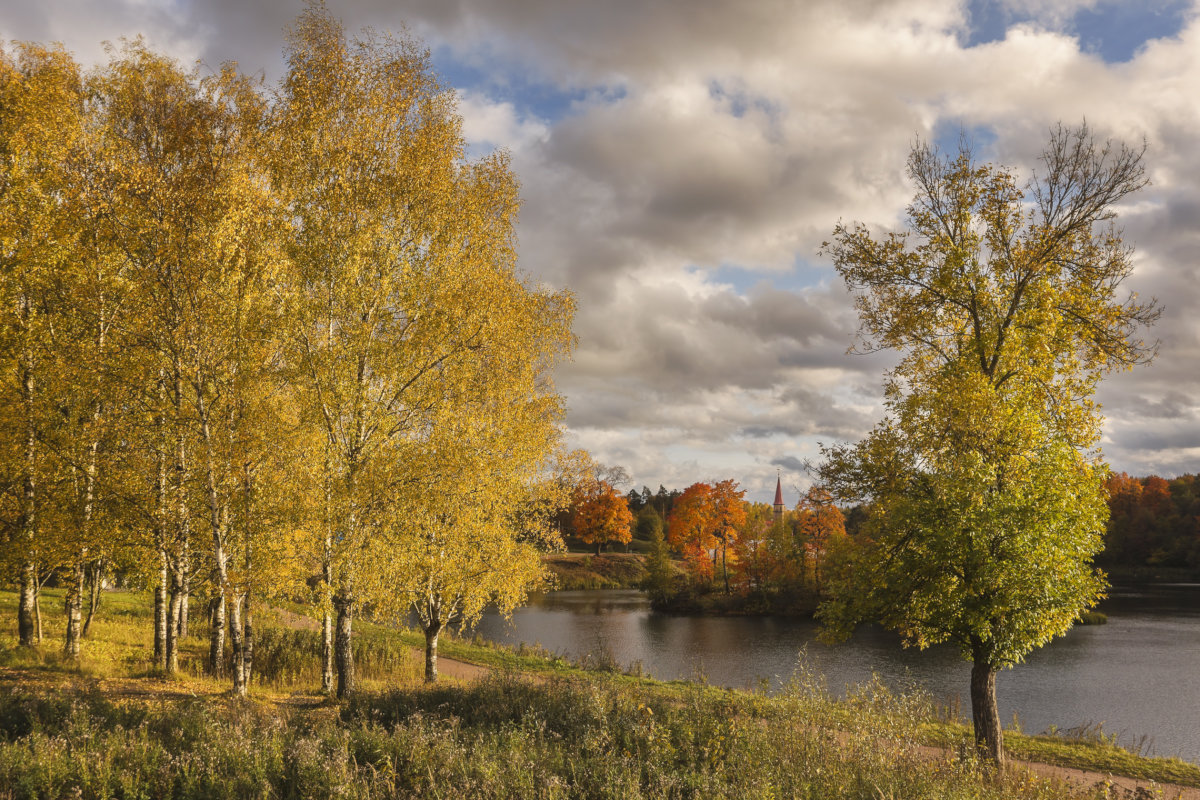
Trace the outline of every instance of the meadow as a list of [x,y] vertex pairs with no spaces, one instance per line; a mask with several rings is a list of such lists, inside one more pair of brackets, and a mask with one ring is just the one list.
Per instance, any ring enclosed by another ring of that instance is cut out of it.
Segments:
[[[1140,798],[1176,796],[1153,787],[1124,788],[1118,783],[1064,783],[1017,766],[995,775],[971,757],[968,728],[948,719],[919,694],[898,695],[871,683],[836,701],[816,676],[801,674],[781,693],[731,691],[695,682],[660,682],[627,673],[611,662],[593,662],[588,669],[536,648],[515,650],[457,636],[443,642],[443,657],[477,665],[478,678],[422,685],[418,633],[365,623],[355,632],[361,691],[342,704],[319,695],[319,631],[300,605],[263,609],[256,618],[255,679],[248,698],[233,697],[224,682],[202,674],[206,644],[201,620],[184,643],[181,674],[170,680],[151,669],[150,603],[143,592],[108,592],[77,663],[60,657],[60,599],[50,590],[43,599],[46,639],[38,649],[17,650],[11,624],[0,635],[0,798],[192,798],[591,797],[903,798]],[[1148,759],[1116,747],[1101,735],[1086,741],[1013,734],[1008,739],[1012,757],[1049,761],[1200,788],[1200,768],[1172,759]],[[1,618],[11,620],[16,597],[0,592]]]

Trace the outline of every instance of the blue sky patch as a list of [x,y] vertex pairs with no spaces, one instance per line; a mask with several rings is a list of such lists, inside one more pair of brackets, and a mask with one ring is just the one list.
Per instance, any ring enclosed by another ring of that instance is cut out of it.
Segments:
[[537,79],[537,75],[497,59],[488,60],[485,68],[477,64],[466,62],[456,57],[452,47],[441,46],[433,49],[433,63],[436,70],[446,83],[460,90],[465,90],[512,103],[521,117],[533,117],[554,123],[570,115],[573,106],[601,91],[607,99],[615,101],[626,95],[623,87],[595,87],[588,89],[564,89]]
[[[1071,31],[1076,34],[1084,51],[1099,54],[1108,64],[1130,61],[1145,43],[1157,39],[1175,36],[1182,30],[1189,3],[1176,1],[1157,4],[1127,3],[1120,2],[1105,3],[1092,10],[1082,10],[1075,17]],[[1160,7],[1146,9],[1147,4]]]
[[[1103,0],[1091,9],[1081,9],[1063,25],[1061,32],[1078,37],[1082,50],[1099,56],[1107,63],[1129,62],[1143,45],[1152,40],[1177,35],[1183,27],[1189,3],[1184,0],[1158,0],[1134,3],[1121,0]],[[968,0],[969,35],[966,43],[969,47],[1003,40],[1011,26],[1023,23],[1047,24],[1034,14],[1013,11],[998,0]]]

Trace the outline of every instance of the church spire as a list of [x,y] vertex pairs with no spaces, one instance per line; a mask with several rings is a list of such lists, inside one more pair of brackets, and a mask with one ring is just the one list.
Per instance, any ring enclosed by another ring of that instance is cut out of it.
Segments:
[[782,519],[784,504],[781,486],[781,477],[777,474],[777,483],[773,507],[774,509],[774,522],[779,523]]

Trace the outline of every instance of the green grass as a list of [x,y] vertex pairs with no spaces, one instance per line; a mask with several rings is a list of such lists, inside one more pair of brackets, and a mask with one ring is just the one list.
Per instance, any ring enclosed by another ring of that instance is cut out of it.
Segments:
[[[1005,731],[1005,748],[1010,758],[1184,786],[1200,788],[1200,766],[1174,757],[1153,757],[1119,746],[1115,736],[1106,736],[1099,732],[1087,731],[1072,735],[1029,735],[1013,730]],[[922,738],[929,743],[958,750],[971,747],[971,731],[968,725],[943,722],[927,722],[922,725]]]
[[544,556],[543,561],[553,574],[557,590],[571,590],[637,588],[646,576],[645,559],[643,555],[618,553],[586,554],[569,553]]
[[[144,592],[108,592],[104,594],[102,604],[93,622],[78,662],[64,659],[61,655],[65,626],[62,589],[44,589],[41,593],[41,609],[43,633],[43,644],[33,650],[16,648],[17,636],[17,594],[10,591],[0,591],[0,666],[65,670],[96,677],[128,674],[149,668],[153,649],[152,612],[153,597]],[[181,662],[186,668],[195,662],[196,648],[181,648]]]
[[[319,630],[296,616],[300,607],[257,613],[256,663],[258,678],[247,700],[229,697],[226,685],[198,674],[207,642],[197,635],[183,642],[188,672],[166,684],[148,670],[150,598],[142,593],[111,593],[86,643],[81,667],[57,656],[58,637],[31,651],[16,651],[8,624],[0,650],[0,665],[10,670],[0,685],[0,799],[35,797],[641,797],[980,798],[1095,798],[1112,796],[1014,775],[984,779],[970,760],[931,756],[921,745],[940,743],[951,753],[970,752],[966,727],[933,722],[936,716],[928,701],[916,694],[897,695],[874,683],[836,701],[814,677],[802,675],[778,695],[725,690],[700,683],[655,681],[623,673],[612,663],[594,662],[590,671],[536,647],[514,649],[454,636],[443,636],[441,654],[493,668],[491,677],[465,685],[422,686],[414,650],[424,642],[419,633],[356,622],[355,647],[361,691],[343,705],[294,699],[318,693]],[[1175,759],[1149,759],[1119,748],[1108,738],[1027,737],[1012,733],[1007,736],[1011,756],[1200,787],[1200,768]],[[48,636],[61,637],[61,600],[50,596],[43,609]],[[144,686],[149,693],[99,691],[100,679],[119,679],[121,687]],[[12,619],[13,594],[0,592],[0,613]]]
[[798,690],[773,700],[698,687],[664,696],[651,685],[640,690],[580,676],[533,683],[508,672],[473,684],[359,693],[343,707],[294,710],[225,697],[186,699],[173,703],[119,703],[97,692],[73,691],[41,696],[15,691],[0,692],[0,784],[8,797],[154,798],[255,797],[323,798],[462,797],[602,798],[723,797],[902,798],[1080,798],[1097,796],[1050,783],[1018,780],[982,781],[969,763],[930,763],[917,752],[906,705],[890,695],[863,697],[859,711],[869,723],[836,738],[811,724],[830,700]]

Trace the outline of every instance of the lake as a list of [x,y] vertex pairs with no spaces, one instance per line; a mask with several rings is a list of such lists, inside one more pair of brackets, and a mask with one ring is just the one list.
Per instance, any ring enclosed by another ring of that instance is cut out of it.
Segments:
[[[640,661],[645,672],[659,679],[703,677],[712,684],[749,689],[765,683],[776,690],[792,676],[801,658],[838,693],[875,675],[892,688],[919,686],[969,719],[969,666],[951,646],[921,651],[903,648],[894,634],[878,629],[861,629],[846,643],[829,646],[816,641],[817,626],[810,621],[779,618],[676,616],[653,614],[644,595],[636,591],[560,591],[536,597],[507,621],[495,614],[486,615],[476,629],[484,638],[513,645],[535,643],[576,660],[586,654],[610,654],[623,668]],[[1026,663],[1001,673],[996,681],[1001,717],[1007,727],[1016,715],[1025,733],[1099,725],[1126,745],[1143,744],[1144,751],[1200,762],[1200,583],[1113,589],[1099,608],[1110,617],[1107,625],[1078,627],[1031,655]]]

